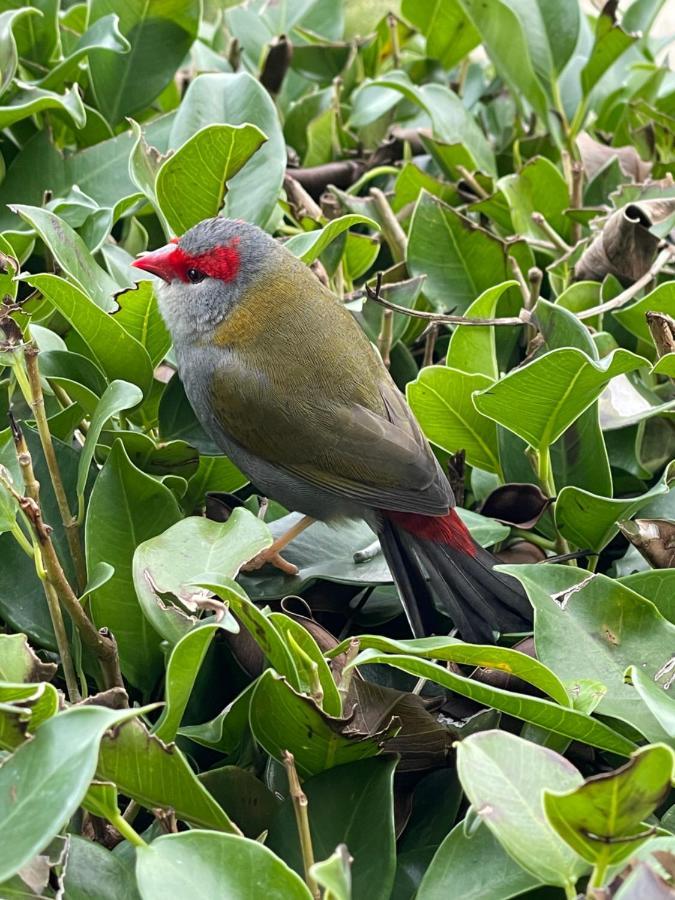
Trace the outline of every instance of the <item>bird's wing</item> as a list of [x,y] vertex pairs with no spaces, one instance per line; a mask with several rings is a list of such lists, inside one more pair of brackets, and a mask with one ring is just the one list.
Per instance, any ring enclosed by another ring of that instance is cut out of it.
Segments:
[[246,450],[316,487],[375,508],[440,515],[445,513],[454,502],[452,491],[412,413],[387,372],[383,370],[383,377],[378,379],[379,395],[375,410],[360,403],[322,403],[316,394],[310,397],[294,397],[293,416],[282,406],[267,401],[265,392],[258,389],[253,396],[247,396],[246,386],[239,382],[236,401],[239,410],[233,410],[234,397],[230,391],[216,388],[213,399],[219,424],[228,436]]

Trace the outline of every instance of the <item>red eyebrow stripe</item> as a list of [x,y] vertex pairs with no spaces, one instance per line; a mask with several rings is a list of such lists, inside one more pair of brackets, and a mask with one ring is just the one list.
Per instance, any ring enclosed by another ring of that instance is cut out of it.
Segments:
[[202,254],[196,255],[187,254],[179,245],[171,254],[171,265],[176,275],[181,281],[188,282],[187,271],[193,268],[203,272],[208,276],[228,282],[236,276],[240,267],[240,256],[237,246],[239,241],[236,237],[227,245],[219,246]]

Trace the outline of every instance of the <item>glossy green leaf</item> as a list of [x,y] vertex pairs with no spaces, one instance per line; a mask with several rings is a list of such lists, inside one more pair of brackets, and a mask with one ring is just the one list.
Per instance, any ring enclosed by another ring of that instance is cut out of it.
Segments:
[[59,266],[72,281],[105,312],[114,308],[113,294],[118,290],[118,286],[108,274],[98,266],[82,239],[68,224],[54,214],[45,209],[21,205],[16,205],[12,208],[35,230],[50,250]]
[[15,873],[56,835],[78,806],[94,774],[101,737],[105,730],[125,719],[138,714],[137,710],[112,710],[94,705],[69,710],[46,721],[37,731],[34,738],[19,747],[0,770],[0,882]]
[[[464,373],[481,374],[495,381],[499,376],[499,370],[496,350],[495,333],[495,326],[479,326],[459,325],[455,329],[450,340],[447,357],[447,365]],[[493,318],[497,316],[497,307],[505,293],[518,284],[514,281],[506,281],[484,291],[466,310],[467,317],[476,318]]]
[[9,9],[0,13],[0,95],[4,94],[11,84],[17,69],[18,61],[18,54],[14,32],[15,23],[28,16],[39,16],[39,10],[25,6],[14,9]]
[[[457,639],[445,637],[432,637],[409,640],[396,640],[376,635],[363,635],[358,637],[360,650],[372,649],[397,654],[404,653],[424,659],[447,661],[505,672],[514,675],[535,686],[562,706],[571,706],[571,702],[563,685],[552,671],[548,669],[535,659],[517,650],[503,647],[484,646],[465,643]],[[329,653],[333,657],[347,649],[348,641],[342,643]]]
[[595,39],[588,60],[581,71],[581,82],[583,94],[587,95],[612,64],[637,40],[637,36],[629,34],[615,21],[616,10],[613,5],[604,7],[597,19],[595,33]]
[[171,345],[171,339],[158,308],[157,300],[152,282],[148,280],[138,281],[135,287],[122,293],[118,293],[115,298],[119,308],[114,313],[115,320],[146,349],[154,368],[163,360]]
[[480,36],[463,10],[461,4],[455,0],[435,0],[429,3],[421,3],[416,0],[403,0],[401,7],[402,14],[408,21],[427,37],[427,54],[440,61],[445,68],[450,68],[465,57],[480,41]]
[[164,900],[168,895],[177,900],[196,900],[225,896],[230,900],[249,900],[253,896],[264,897],[268,900],[310,900],[311,895],[301,879],[261,843],[241,837],[197,830],[159,837],[151,845],[137,849],[136,871],[138,886],[142,900]]
[[157,201],[174,234],[180,235],[203,219],[217,215],[222,208],[228,189],[228,181],[241,170],[267,138],[256,126],[248,124],[239,126],[215,124],[206,126],[194,134],[171,156],[163,163],[156,176],[155,189]]
[[[662,313],[668,316],[675,316],[675,284],[671,281],[666,281],[647,294],[644,298],[613,312],[613,316],[620,322],[623,327],[644,341],[651,343],[651,335],[646,318],[646,312],[655,312]],[[668,374],[663,368],[656,370]]]
[[596,866],[616,865],[631,855],[646,839],[649,834],[643,823],[668,795],[671,787],[675,757],[672,750],[663,745],[655,744],[636,751],[628,762],[618,770],[593,776],[580,785],[565,792],[555,788],[545,788],[543,796],[544,808],[548,821],[564,841],[586,860]]
[[597,708],[598,713],[619,718],[631,724],[650,740],[659,741],[667,737],[634,688],[624,683],[624,671],[637,659],[644,672],[652,679],[664,662],[664,648],[672,645],[675,627],[662,618],[653,604],[605,575],[593,575],[564,566],[523,565],[504,568],[522,582],[535,609],[535,640],[538,658],[564,681],[586,678],[603,683],[607,689]]
[[628,668],[626,674],[626,681],[631,683],[667,736],[667,743],[675,750],[675,699],[667,692],[665,684],[661,684],[655,678],[651,678],[640,668],[634,665]]
[[414,382],[409,383],[406,393],[409,403],[424,433],[429,440],[449,453],[465,450],[468,463],[490,472],[501,473],[496,424],[477,410],[472,401],[474,393],[490,388],[493,383],[487,376],[477,373],[471,374],[443,366],[431,366],[425,368]]
[[63,94],[28,85],[11,96],[9,101],[0,106],[0,128],[7,128],[29,117],[37,115],[45,110],[54,109],[60,110],[71,119],[74,127],[83,127],[85,120],[85,111],[79,94],[76,88],[71,88]]
[[123,54],[129,51],[130,44],[118,29],[119,21],[117,14],[112,13],[98,20],[80,36],[68,56],[50,70],[39,82],[40,88],[55,89],[60,87],[67,81],[76,80],[80,63],[86,58],[91,59],[101,54]]
[[86,343],[88,349],[95,361],[110,380],[118,379],[132,382],[146,392],[153,378],[150,360],[145,349],[110,316],[99,307],[81,290],[58,276],[50,274],[24,276],[25,281],[42,292],[49,301],[70,323]]
[[379,230],[378,224],[368,217],[354,214],[349,214],[332,220],[322,228],[296,235],[290,238],[285,244],[286,248],[308,265],[315,261],[328,246],[338,237],[354,225],[363,224],[374,230]]
[[479,411],[520,436],[536,449],[547,449],[596,399],[612,377],[636,369],[645,362],[642,358],[624,349],[615,350],[611,355],[597,362],[575,347],[554,350],[511,372],[498,382],[474,395],[474,404]]
[[329,858],[315,863],[310,867],[310,873],[324,890],[326,900],[351,900],[352,894],[351,864],[352,860],[345,844],[340,844]]
[[366,663],[383,663],[421,678],[425,678],[459,694],[523,720],[543,727],[562,735],[625,755],[634,749],[633,743],[604,724],[575,710],[560,706],[551,701],[489,686],[457,674],[427,660],[403,655],[385,654],[375,650],[366,650],[356,658],[355,665],[362,665]]
[[393,729],[386,730],[374,735],[348,734],[344,732],[349,720],[329,716],[322,712],[310,698],[295,691],[288,682],[269,668],[259,677],[251,700],[250,725],[255,738],[270,755],[281,761],[285,750],[292,752],[299,772],[304,777],[347,763],[377,755],[382,750],[382,742]]
[[555,165],[544,157],[535,157],[527,162],[517,174],[507,175],[499,180],[498,186],[507,198],[515,232],[540,239],[547,239],[547,235],[532,221],[532,214],[537,212],[543,215],[550,226],[565,240],[569,239],[572,222],[563,214],[570,204],[569,190],[563,175]]
[[[330,855],[338,845],[345,844],[353,860],[351,870],[352,900],[388,900],[393,882],[395,863],[395,842],[393,808],[393,778],[396,760],[368,759],[331,769],[305,781],[302,787],[308,798],[309,821],[315,857],[322,858]],[[302,861],[291,799],[287,799],[281,807],[271,828],[268,840],[270,848],[297,871],[302,873]]]
[[502,242],[438,199],[422,190],[415,208],[410,227],[407,255],[407,265],[411,275],[426,275],[424,294],[439,309],[444,311],[451,307],[460,314],[484,291],[510,278],[506,249]]
[[142,609],[148,620],[162,637],[174,644],[194,626],[196,608],[193,602],[202,593],[195,586],[196,580],[232,579],[242,565],[271,543],[271,537],[265,523],[244,509],[235,509],[227,522],[221,523],[195,516],[178,521],[165,530],[138,544],[133,555],[133,577],[135,589]]
[[29,644],[25,634],[19,633],[15,634],[0,634],[0,681],[21,683],[28,682],[50,681],[56,671],[56,664],[43,662],[35,653]]
[[239,218],[264,226],[275,208],[285,169],[285,147],[277,112],[269,95],[256,79],[247,73],[233,74],[203,74],[192,81],[172,123],[169,138],[169,147],[178,148],[190,137],[205,126],[215,124],[242,125],[248,123],[257,127],[268,139],[256,153],[250,164],[244,167],[229,183],[224,212],[228,217]]
[[132,0],[122,6],[112,0],[92,0],[90,7],[90,24],[113,13],[119,14],[119,28],[131,46],[128,54],[98,54],[90,59],[92,87],[98,108],[112,125],[117,124],[123,117],[144,109],[156,98],[169,82],[188,51],[197,34],[201,10],[199,0]]
[[116,380],[111,382],[103,394],[92,417],[80,458],[78,469],[77,492],[81,521],[84,517],[84,493],[97,442],[103,428],[108,420],[124,410],[128,410],[140,403],[142,399],[142,392],[137,386],[125,381]]
[[449,884],[465,900],[507,900],[541,884],[535,876],[521,867],[496,839],[490,829],[484,826],[469,835],[464,822],[460,822],[447,836],[434,855],[421,882],[416,900],[447,900]]
[[588,868],[583,859],[562,840],[546,819],[542,794],[544,790],[571,790],[583,783],[582,774],[563,757],[547,749],[528,742],[507,732],[490,730],[468,736],[457,746],[457,763],[460,780],[473,809],[510,855],[527,871],[544,883],[572,887]]
[[178,818],[196,827],[237,834],[238,828],[198,779],[182,752],[173,744],[167,745],[152,735],[140,721],[132,721],[123,725],[104,737],[101,745],[96,778],[114,783],[122,793],[149,809],[159,808],[172,809]]
[[121,443],[116,442],[97,480],[88,505],[85,529],[87,563],[89,571],[101,561],[114,566],[115,574],[108,582],[93,593],[90,602],[92,615],[97,625],[109,627],[117,639],[123,671],[132,684],[147,690],[160,672],[159,635],[152,629],[137,600],[132,577],[132,559],[137,545],[163,531],[180,519],[180,509],[172,492],[158,481],[137,469],[129,460]]
[[94,895],[100,900],[141,900],[137,890],[133,868],[119,855],[107,850],[101,845],[76,835],[70,834],[68,856],[64,881],[67,900],[89,900]]

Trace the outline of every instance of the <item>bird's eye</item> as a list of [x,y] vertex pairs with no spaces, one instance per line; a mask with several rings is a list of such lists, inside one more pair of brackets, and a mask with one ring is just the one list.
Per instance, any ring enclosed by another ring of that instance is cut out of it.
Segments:
[[203,272],[195,268],[191,268],[187,270],[187,277],[190,282],[194,284],[198,283],[204,280],[207,275]]

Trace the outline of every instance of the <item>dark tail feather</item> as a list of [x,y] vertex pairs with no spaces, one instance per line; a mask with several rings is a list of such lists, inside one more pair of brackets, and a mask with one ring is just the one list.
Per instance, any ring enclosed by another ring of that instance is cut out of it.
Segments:
[[479,643],[493,643],[495,631],[521,631],[530,629],[532,617],[531,606],[521,585],[513,577],[493,571],[497,559],[473,541],[456,514],[452,512],[452,527],[462,528],[464,532],[454,546],[447,542],[416,534],[385,516],[379,536],[383,551],[399,590],[413,632],[417,637],[437,633],[437,618],[432,592],[439,606],[452,620],[463,640]]

